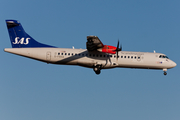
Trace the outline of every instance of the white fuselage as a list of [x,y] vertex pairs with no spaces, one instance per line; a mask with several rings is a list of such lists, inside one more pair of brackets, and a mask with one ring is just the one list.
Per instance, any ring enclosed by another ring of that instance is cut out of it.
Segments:
[[172,68],[176,66],[176,63],[171,60],[167,58],[160,58],[159,56],[165,54],[157,53],[140,52],[136,52],[122,51],[118,52],[118,59],[116,55],[117,54],[111,54],[99,52],[95,51],[96,52],[90,52],[86,49],[77,49],[57,48],[5,48],[4,51],[22,56],[45,62],[47,63],[58,64],[73,65],[77,65],[85,67],[92,68],[97,65],[101,65],[103,70],[104,69],[113,68],[117,67],[132,68],[156,69],[167,69]]

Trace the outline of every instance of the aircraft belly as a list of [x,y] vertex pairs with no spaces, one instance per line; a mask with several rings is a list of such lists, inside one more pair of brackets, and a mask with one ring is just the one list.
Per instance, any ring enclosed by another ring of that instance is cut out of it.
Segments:
[[137,62],[129,62],[131,61],[127,62],[128,61],[119,63],[119,66],[117,67],[131,68],[137,68],[152,69],[163,69],[164,67],[164,65],[157,64],[156,61],[149,61],[143,60],[145,61]]
[[77,63],[79,66],[88,67],[90,68],[93,67],[94,63],[94,61],[88,58],[81,58],[77,60]]
[[116,67],[116,64],[112,64],[115,62],[110,62],[105,59],[103,60],[101,60],[90,58],[85,57],[83,58],[78,59],[78,65],[85,67],[93,68],[93,67],[97,65],[101,65],[102,67],[102,69],[112,68]]

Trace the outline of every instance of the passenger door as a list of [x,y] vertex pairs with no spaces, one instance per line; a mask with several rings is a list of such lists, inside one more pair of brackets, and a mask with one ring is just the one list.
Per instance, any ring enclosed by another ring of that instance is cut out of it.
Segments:
[[51,60],[51,52],[49,50],[46,54],[46,60]]

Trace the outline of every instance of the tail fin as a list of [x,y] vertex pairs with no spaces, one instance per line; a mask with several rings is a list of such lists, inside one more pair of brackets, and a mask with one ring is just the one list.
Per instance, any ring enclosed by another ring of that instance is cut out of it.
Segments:
[[25,48],[40,47],[54,47],[52,46],[40,43],[35,40],[25,32],[19,21],[13,20],[6,20],[6,22],[10,38],[11,44],[12,44],[12,48]]

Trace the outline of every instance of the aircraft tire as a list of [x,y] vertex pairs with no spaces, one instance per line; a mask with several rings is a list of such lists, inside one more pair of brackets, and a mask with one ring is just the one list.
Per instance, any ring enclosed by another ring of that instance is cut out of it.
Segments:
[[97,75],[98,75],[102,72],[99,70],[95,72]]
[[93,68],[94,71],[98,76],[101,72],[101,67],[98,65]]
[[167,75],[167,72],[164,72],[164,75]]

